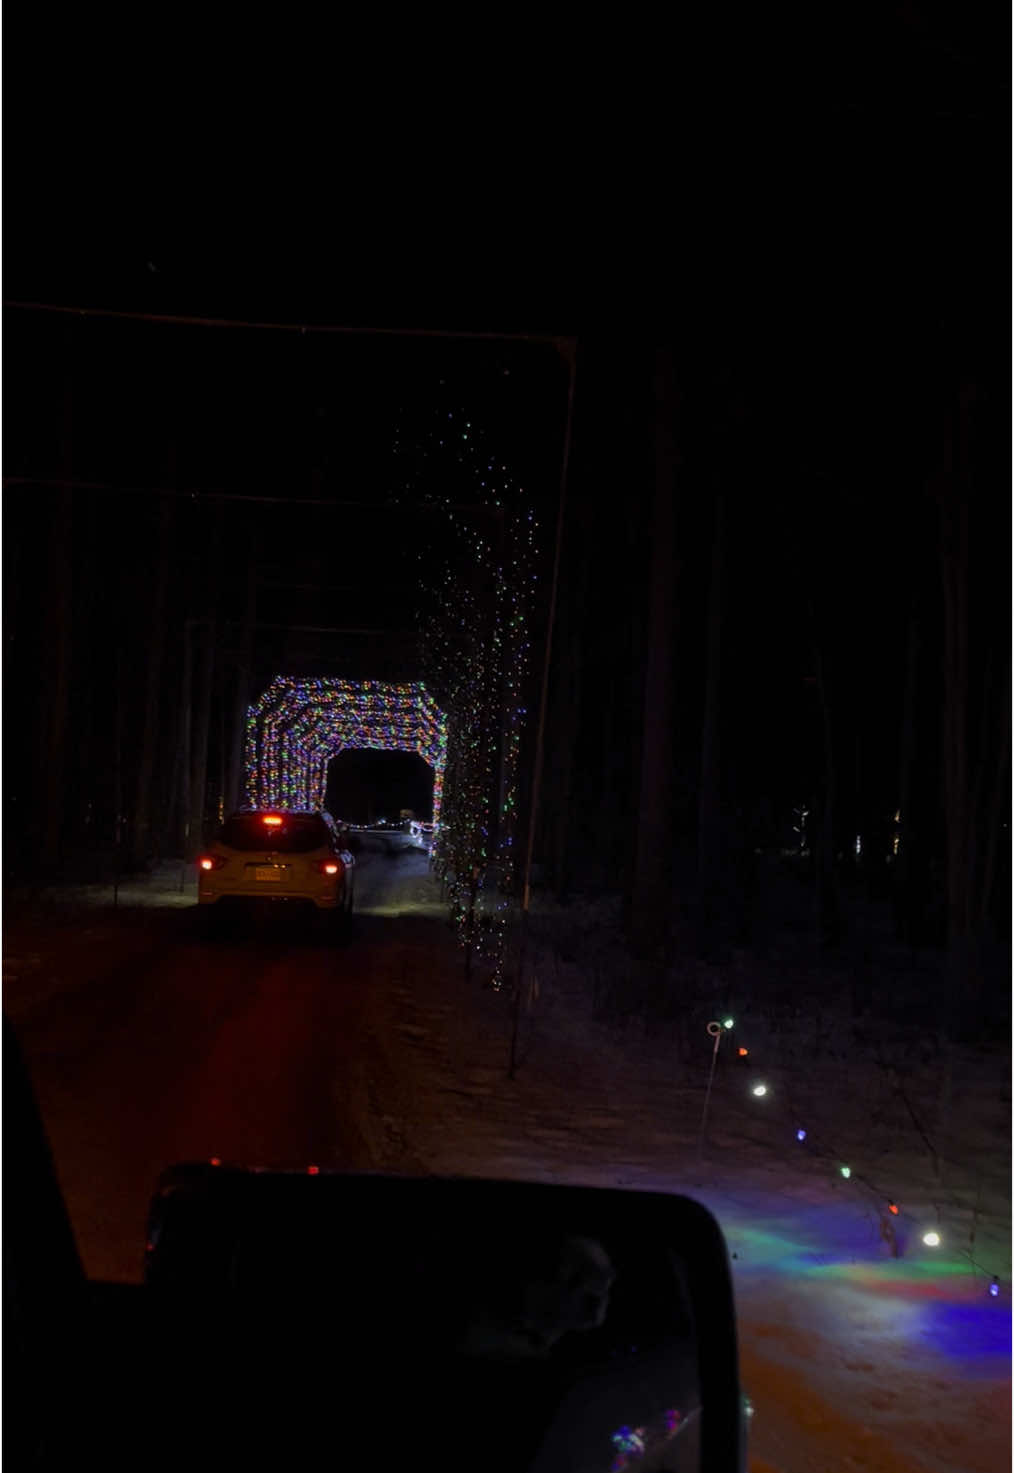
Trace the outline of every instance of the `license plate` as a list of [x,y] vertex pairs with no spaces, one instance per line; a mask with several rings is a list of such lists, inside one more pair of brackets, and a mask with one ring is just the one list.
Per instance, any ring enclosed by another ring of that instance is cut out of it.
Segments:
[[258,881],[280,881],[282,877],[282,872],[281,868],[271,866],[255,867],[255,879]]

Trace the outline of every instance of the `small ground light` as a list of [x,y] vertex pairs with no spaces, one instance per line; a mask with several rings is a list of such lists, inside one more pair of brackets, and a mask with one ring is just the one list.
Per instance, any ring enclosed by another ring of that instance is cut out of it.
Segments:
[[851,1168],[844,1164],[840,1169],[840,1173],[844,1179],[849,1179],[851,1176]]
[[806,1130],[800,1127],[796,1132],[796,1137],[797,1141],[801,1142],[805,1141],[807,1134]]
[[724,1019],[722,1026],[727,1030],[731,1030],[734,1025],[734,1020],[730,1017]]
[[989,1292],[992,1297],[999,1297],[999,1283],[998,1278],[994,1276],[989,1286]]
[[935,1247],[939,1246],[941,1241],[940,1236],[936,1231],[929,1231],[923,1235],[922,1240],[924,1244],[931,1247]]
[[888,1202],[888,1208],[889,1212],[893,1215],[899,1215],[899,1208],[897,1204],[893,1202]]
[[737,1051],[739,1057],[744,1057],[748,1056],[748,1050],[746,1047],[740,1046]]
[[760,1097],[766,1095],[768,1091],[767,1085],[763,1083],[759,1083],[753,1086],[752,1091],[753,1095]]

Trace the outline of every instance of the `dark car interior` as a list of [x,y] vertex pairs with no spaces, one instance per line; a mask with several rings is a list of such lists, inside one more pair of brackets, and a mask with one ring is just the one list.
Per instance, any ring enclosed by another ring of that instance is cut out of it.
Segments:
[[724,1243],[711,1215],[690,1199],[524,1183],[247,1170],[198,1164],[173,1167],[157,1183],[139,1263],[143,1284],[91,1284],[85,1279],[20,1048],[5,1023],[9,1208],[5,1252],[8,1414],[4,1441],[13,1466],[49,1468],[95,1456],[106,1468],[203,1464],[308,1468],[324,1456],[339,1466],[537,1469],[558,1464],[552,1447],[588,1448],[576,1466],[607,1468],[628,1423],[671,1440],[671,1459],[652,1466],[739,1470],[741,1436],[733,1306]]

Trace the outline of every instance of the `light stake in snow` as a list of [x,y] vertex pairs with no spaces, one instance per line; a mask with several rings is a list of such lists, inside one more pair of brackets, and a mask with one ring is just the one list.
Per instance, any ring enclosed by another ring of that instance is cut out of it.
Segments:
[[935,1247],[939,1246],[941,1241],[940,1236],[936,1231],[928,1231],[923,1235],[922,1240],[924,1244],[931,1247]]
[[806,1130],[802,1128],[798,1128],[796,1134],[797,1141],[801,1142],[805,1141],[807,1134]]
[[753,1096],[761,1097],[767,1094],[768,1090],[766,1084],[762,1083],[759,1083],[753,1086],[752,1090]]
[[881,1214],[880,1223],[880,1230],[881,1236],[889,1248],[893,1257],[898,1258],[900,1254],[900,1248],[895,1227],[890,1214]]
[[851,1168],[846,1165],[840,1166],[840,1173],[844,1179],[849,1179],[851,1176]]
[[898,1215],[899,1211],[899,1208],[895,1202],[892,1201],[888,1203],[888,1208],[889,1212],[893,1215]]
[[717,1061],[717,1056],[723,1032],[732,1027],[732,1020],[728,1019],[723,1023],[716,1020],[709,1021],[707,1025],[707,1032],[714,1040],[713,1053],[702,1113],[699,1137],[699,1154],[703,1154],[704,1135],[707,1115]]
[[989,1293],[991,1297],[999,1297],[999,1283],[998,1278],[994,1276],[989,1286]]

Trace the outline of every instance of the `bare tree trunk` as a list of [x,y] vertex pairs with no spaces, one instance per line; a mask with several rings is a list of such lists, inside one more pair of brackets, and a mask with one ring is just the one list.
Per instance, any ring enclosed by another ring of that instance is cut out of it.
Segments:
[[166,819],[161,838],[161,848],[163,853],[175,855],[176,850],[177,824],[181,801],[182,746],[176,739],[172,745],[173,754],[170,781],[166,809]]
[[161,688],[165,646],[166,602],[173,521],[171,499],[163,496],[159,509],[157,524],[156,566],[151,608],[151,623],[147,649],[144,712],[132,829],[132,853],[135,861],[142,861],[149,856],[151,835],[151,791],[158,744]]
[[717,489],[715,499],[710,585],[708,599],[707,654],[698,805],[698,875],[702,922],[701,939],[705,951],[710,953],[719,940],[719,898],[722,886],[722,810],[720,733],[721,653],[724,589],[725,497],[723,489]]
[[[621,817],[623,810],[622,725],[619,686],[621,675],[622,646],[616,635],[623,633],[623,620],[608,620],[607,662],[601,696],[601,759],[599,767],[602,777],[596,808],[595,835],[600,848],[595,869],[597,885],[607,887],[616,883],[616,858],[621,855],[623,839]],[[621,874],[621,884],[626,877]]]
[[124,699],[123,689],[124,667],[122,647],[118,645],[116,653],[115,672],[116,681],[115,688],[114,747],[113,755],[114,777],[113,797],[114,811],[113,835],[115,854],[115,866],[118,874],[122,861],[121,849],[125,824],[123,808],[124,790],[122,767]]
[[192,644],[194,621],[187,618],[184,623],[180,711],[180,835],[181,853],[184,861],[189,860],[191,849],[191,812],[193,729],[193,663]]
[[189,731],[191,754],[189,773],[188,843],[184,858],[189,861],[195,858],[204,840],[213,695],[218,637],[217,608],[215,604],[215,591],[218,585],[214,571],[222,543],[223,523],[223,506],[219,501],[212,512],[211,524],[206,531],[204,540],[205,554],[197,593],[211,605],[206,621],[190,621],[195,628],[203,624],[197,693],[194,712]]
[[184,857],[189,860],[195,858],[203,842],[204,830],[212,698],[217,622],[213,614],[206,628],[200,659],[200,670],[193,738],[192,772],[188,851]]
[[646,666],[643,700],[643,720],[631,921],[633,949],[643,957],[658,957],[665,950],[669,937],[672,896],[673,720],[673,675],[676,472],[677,468],[676,427],[678,396],[671,350],[661,349],[656,354],[654,380],[655,416],[655,487],[653,505]]
[[[626,647],[620,646],[620,668],[625,678],[622,688],[624,703],[629,714],[627,733],[628,746],[627,763],[630,775],[622,846],[623,880],[622,921],[625,934],[633,938],[635,892],[638,880],[639,798],[643,752],[645,676],[648,631],[632,596],[629,602],[625,624]],[[647,517],[630,517],[627,524],[627,555],[631,593],[637,588],[639,570],[647,561],[651,530],[645,526]]]
[[[59,864],[65,817],[66,753],[70,690],[70,673],[73,644],[73,492],[66,488],[57,493],[51,535],[47,605],[46,668],[43,674],[45,730],[42,746],[45,767],[42,774],[43,814],[41,857],[43,870],[52,871]],[[68,481],[73,477],[73,390],[72,367],[68,367],[64,390],[63,415],[63,470]],[[67,348],[68,364],[72,364],[72,339],[68,332]]]
[[1011,750],[1011,666],[1009,658],[1006,663],[1006,677],[1002,687],[1001,708],[999,719],[999,732],[992,780],[984,792],[985,811],[980,817],[986,833],[977,907],[974,923],[978,932],[984,932],[987,926],[995,882],[996,864],[1002,813],[1009,812],[1008,786]]
[[237,670],[227,797],[227,808],[234,812],[243,799],[247,712],[251,701],[254,631],[256,616],[256,550],[253,535],[250,539],[247,589],[239,659]]
[[553,871],[557,898],[562,901],[568,898],[573,879],[571,836],[572,800],[576,751],[580,730],[583,649],[582,624],[586,603],[588,568],[584,544],[575,531],[571,541],[573,562],[567,582],[568,597],[561,609],[561,625],[558,649],[557,689],[559,704],[557,725],[558,742],[554,792],[555,822],[553,840]]
[[218,764],[216,810],[216,822],[222,822],[224,818],[227,784],[227,694],[224,679],[220,683],[220,690],[218,704],[218,721],[217,746]]
[[898,794],[900,819],[895,829],[898,845],[895,856],[895,906],[896,928],[901,939],[911,947],[915,940],[916,871],[914,862],[913,845],[918,839],[914,810],[918,676],[920,648],[918,604],[914,595],[910,606],[903,707]]
[[811,603],[810,620],[817,689],[822,720],[824,763],[824,772],[814,856],[818,924],[822,944],[836,945],[841,940],[841,910],[835,866],[835,760],[832,717],[821,635],[817,627],[816,616]]
[[939,561],[943,593],[944,619],[943,779],[947,853],[946,864],[947,941],[951,978],[949,993],[953,1017],[976,997],[978,989],[978,971],[971,963],[972,864],[968,749],[967,744],[968,668],[968,509],[963,460],[967,405],[963,403],[948,425],[943,470],[936,483]]

